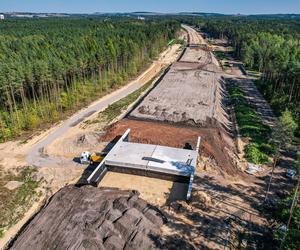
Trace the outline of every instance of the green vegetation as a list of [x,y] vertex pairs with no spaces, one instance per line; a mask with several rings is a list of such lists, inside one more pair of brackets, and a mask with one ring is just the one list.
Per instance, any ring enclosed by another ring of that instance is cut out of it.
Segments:
[[0,92],[0,141],[4,141],[20,135],[24,131],[41,127],[47,123],[52,123],[64,117],[69,113],[81,107],[86,103],[125,83],[161,52],[167,45],[169,41],[175,38],[175,34],[180,29],[180,25],[177,21],[159,20],[142,21],[126,18],[113,18],[109,20],[98,18],[51,18],[53,19],[17,20],[6,20],[0,23]]
[[155,77],[145,84],[140,88],[127,96],[116,102],[108,106],[106,109],[99,113],[98,118],[98,119],[92,122],[99,122],[107,124],[111,122],[116,118],[122,114],[127,108],[139,98],[142,93],[148,89],[153,82],[156,77]]
[[[261,92],[269,101],[277,115],[281,115],[287,108],[289,110],[299,126],[300,123],[300,85],[298,84],[300,77],[300,19],[293,19],[287,20],[283,19],[272,19],[236,17],[223,17],[221,18],[214,18],[194,20],[192,21],[198,24],[206,32],[211,36],[217,38],[227,38],[234,48],[233,55],[245,63],[247,69],[262,72],[261,77],[257,84]],[[297,135],[300,135],[300,131],[298,125]]]
[[259,164],[265,163],[269,161],[269,155],[273,153],[273,147],[269,144],[269,140],[271,135],[271,128],[263,123],[259,115],[255,111],[255,110],[247,101],[244,96],[244,92],[238,87],[233,84],[228,84],[228,89],[231,100],[234,106],[237,121],[240,131],[241,136],[249,138],[250,143],[246,145],[244,151],[245,157],[248,161],[252,163]]
[[[34,200],[38,195],[37,191],[36,191],[39,183],[33,180],[33,174],[37,171],[33,168],[27,167],[20,170],[15,174],[10,172],[6,173],[1,169],[0,174],[0,230],[0,238],[4,235],[5,231],[18,222],[24,215],[27,210],[32,204]],[[9,181],[18,181],[24,183],[20,187],[13,190],[10,190],[4,187]]]
[[287,136],[287,137],[292,138],[295,132],[298,128],[298,124],[294,121],[292,114],[289,110],[286,109],[282,114],[279,119],[280,124],[284,132]]
[[214,54],[214,56],[215,54],[217,58],[222,61],[223,60],[229,59],[227,58],[230,57],[230,52],[219,51],[215,51]]
[[[300,77],[300,22],[299,18],[286,20],[282,19],[274,19],[234,17],[203,19],[196,22],[211,36],[215,38],[226,38],[234,48],[233,56],[238,59],[244,62],[248,72],[259,79],[256,84],[260,91],[269,102],[279,118],[279,128],[270,135],[270,129],[263,125],[255,113],[251,106],[247,105],[242,98],[243,94],[240,90],[236,90],[238,99],[235,103],[237,107],[237,119],[242,128],[240,133],[250,137],[250,142],[245,149],[245,155],[248,160],[255,163],[261,163],[266,161],[269,155],[278,155],[278,149],[284,150],[291,145],[292,138],[296,141],[294,136],[300,136],[300,85],[298,84]],[[296,185],[291,191],[292,191],[287,197],[282,199],[275,207],[276,211],[271,217],[273,221],[277,221],[282,225],[286,225],[287,231],[282,226],[281,230],[275,230],[275,237],[278,241],[278,248],[283,249],[299,249],[300,241],[300,232],[299,177]],[[275,156],[274,169],[277,160]],[[299,159],[295,164],[299,164]]]
[[176,38],[177,39],[173,39],[171,42],[170,41],[168,45],[171,46],[175,44],[178,44],[185,45],[186,43],[184,40]]

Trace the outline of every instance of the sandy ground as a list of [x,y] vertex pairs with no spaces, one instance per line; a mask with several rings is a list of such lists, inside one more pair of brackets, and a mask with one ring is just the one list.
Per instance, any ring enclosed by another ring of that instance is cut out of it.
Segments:
[[[205,161],[201,160],[197,170],[193,186],[192,201],[188,204],[184,202],[177,201],[167,205],[163,208],[170,222],[163,227],[163,232],[160,242],[169,248],[194,249],[236,249],[242,245],[251,249],[266,249],[271,244],[269,240],[270,233],[267,220],[259,213],[258,208],[264,197],[268,173],[259,177],[250,176],[239,171],[240,162],[236,161],[236,166],[227,167],[223,165],[228,163],[228,159],[217,158],[233,154],[234,150],[230,147],[227,153],[226,146],[231,145],[232,140],[226,140],[221,131],[215,130],[194,130],[190,128],[176,126],[164,123],[125,119],[112,126],[104,136],[102,140],[111,140],[116,136],[123,133],[129,126],[132,130],[130,140],[143,143],[159,144],[177,147],[182,147],[186,141],[192,144],[197,134],[203,136],[202,147],[202,152],[207,154]],[[209,167],[219,165],[219,171],[211,171]],[[250,87],[249,94],[261,99]],[[282,173],[278,172],[275,179],[282,180]],[[243,241],[237,241],[241,232],[244,236]],[[192,42],[199,43],[194,36],[190,35]],[[236,72],[232,77],[240,77],[240,72]],[[211,161],[210,155],[215,157],[216,162]],[[168,95],[171,91],[167,91],[164,95]],[[153,97],[153,102],[158,101]],[[176,91],[182,95],[182,91]]]
[[219,74],[202,70],[186,69],[182,69],[181,66],[174,65],[157,86],[149,94],[129,116],[140,119],[147,119],[177,123],[187,124],[208,127],[216,126],[216,123],[220,123],[228,127],[230,126],[230,122],[227,117],[226,111],[223,107],[224,100],[226,95],[222,86],[223,82]]
[[[178,247],[186,249],[273,249],[272,240],[269,222],[264,217],[259,211],[259,206],[261,206],[264,199],[266,187],[266,183],[269,179],[270,167],[269,170],[258,177],[251,176],[244,174],[235,179],[224,177],[219,173],[215,172],[210,175],[208,170],[203,171],[198,168],[193,186],[192,202],[188,204],[180,202],[176,202],[164,210],[170,221],[163,228],[163,241],[171,247]],[[249,100],[256,108],[261,115],[265,123],[273,126],[276,119],[271,109],[264,99],[257,90],[251,77],[245,76],[241,71],[234,63],[227,72],[226,77],[236,78],[237,82],[246,93]],[[290,157],[285,155],[279,163],[280,167],[275,170],[274,182],[271,188],[271,197],[278,198],[287,187],[287,181],[284,175],[284,170],[291,161]],[[226,51],[225,44],[219,44],[215,49],[221,51]]]
[[261,201],[263,196],[263,188],[262,183],[253,184],[253,182],[245,181],[231,181],[216,175],[202,174],[198,174],[195,179],[193,187],[192,200],[189,204],[181,202],[176,202],[164,208],[165,213],[169,219],[169,223],[162,227],[165,244],[171,246],[175,243],[183,249],[239,249],[239,244],[237,235],[240,231],[245,234],[243,244],[246,244],[249,249],[268,249],[264,242],[268,242],[267,233],[266,220],[262,218],[256,208]]
[[205,43],[205,42],[203,38],[192,28],[186,25],[182,25],[183,28],[188,32],[189,36],[189,44],[194,45],[206,44]]
[[186,48],[185,52],[179,61],[182,62],[198,63],[201,64],[197,67],[200,69],[201,68],[212,71],[220,71],[219,67],[219,63],[211,51],[210,52],[207,48],[199,47],[190,47]]
[[206,43],[198,33],[189,27],[183,26],[189,32],[190,40],[190,47],[186,48],[178,63],[174,63],[168,72],[163,77],[157,85],[130,114],[130,117],[146,120],[155,120],[165,122],[194,125],[202,127],[211,127],[224,126],[229,132],[231,128],[230,116],[227,112],[226,107],[226,92],[224,86],[224,82],[222,78],[221,69],[217,60],[207,46]]
[[185,200],[187,191],[187,184],[157,179],[155,178],[146,177],[120,173],[108,172],[102,180],[99,185],[101,187],[110,187],[119,188],[123,190],[136,190],[140,192],[140,197],[150,203],[157,206],[161,206],[165,205],[170,202],[177,200]]
[[[112,140],[115,136],[123,133],[129,126],[132,130],[130,141],[167,145],[182,148],[187,141],[194,145],[198,135],[203,136],[201,160],[197,170],[193,187],[192,200],[189,204],[182,201],[175,201],[174,197],[186,196],[185,185],[176,183],[144,177],[115,173],[107,173],[100,185],[125,189],[135,189],[141,192],[141,197],[153,204],[162,207],[169,219],[169,223],[162,228],[163,232],[159,241],[161,247],[187,249],[223,249],[227,246],[236,244],[237,233],[241,232],[247,235],[247,245],[252,249],[258,249],[258,241],[263,237],[267,230],[265,219],[260,216],[257,210],[257,206],[263,199],[267,174],[258,178],[244,174],[235,175],[239,172],[236,165],[229,162],[233,159],[229,157],[234,151],[232,141],[221,129],[202,129],[152,122],[123,119],[110,127],[108,131],[102,138],[106,142]],[[67,164],[73,156],[77,155],[81,147],[86,148],[96,144],[95,150],[103,146],[101,141],[93,141],[102,134],[94,134],[96,129],[100,131],[102,127],[98,125],[92,125],[84,128],[80,122],[62,135],[61,140],[53,141],[43,151],[46,158],[50,155],[63,156],[68,156],[66,164],[63,168],[52,167],[54,168],[44,167],[39,170],[39,175],[46,179],[45,186],[51,187],[53,193],[64,185],[75,182],[83,171],[83,167],[71,167]],[[0,145],[0,160],[3,155],[1,163],[9,168],[13,166],[26,164],[26,154],[33,146],[55,130],[57,126],[24,144],[13,142]],[[206,43],[195,31],[191,30],[190,42],[197,45]],[[170,62],[169,58],[177,59],[172,48],[159,60]],[[284,179],[282,171],[277,171],[275,177],[274,192],[278,191],[277,183]],[[22,222],[7,233],[6,239],[15,234],[22,224]],[[139,78],[142,82],[151,77],[152,73],[148,71]],[[158,63],[149,70],[155,74],[162,65]],[[79,140],[84,133],[88,135],[84,140]],[[76,145],[70,149],[63,145]],[[97,117],[96,113],[87,119]],[[27,215],[33,214],[35,207]],[[183,28],[190,30],[189,26]],[[0,247],[4,245],[1,240]],[[264,249],[260,244],[259,249]],[[268,238],[262,240],[267,242]],[[236,74],[241,74],[237,70]]]

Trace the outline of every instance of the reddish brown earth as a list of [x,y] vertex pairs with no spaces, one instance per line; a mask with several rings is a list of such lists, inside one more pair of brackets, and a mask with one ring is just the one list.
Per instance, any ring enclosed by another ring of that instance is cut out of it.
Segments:
[[105,134],[101,137],[101,141],[112,141],[123,134],[129,127],[131,129],[129,141],[133,142],[151,144],[155,144],[172,147],[183,148],[186,143],[190,143],[195,149],[198,136],[201,136],[201,153],[214,158],[216,162],[226,174],[232,175],[236,175],[237,171],[228,153],[228,149],[235,151],[233,145],[230,145],[230,138],[221,129],[215,128],[203,128],[179,126],[156,122],[125,119],[115,123],[108,128]]

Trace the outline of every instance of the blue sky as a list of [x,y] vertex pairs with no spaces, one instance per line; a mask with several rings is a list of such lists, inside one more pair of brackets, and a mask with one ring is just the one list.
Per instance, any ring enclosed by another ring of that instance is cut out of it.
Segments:
[[264,13],[268,14],[273,13],[295,13],[300,14],[300,0],[204,0],[123,0],[0,0],[0,12],[20,11],[43,12],[56,12],[79,13],[108,12],[122,12],[143,11],[170,12],[197,11],[195,12],[213,12],[231,14],[235,14],[239,13],[244,14],[259,14]]

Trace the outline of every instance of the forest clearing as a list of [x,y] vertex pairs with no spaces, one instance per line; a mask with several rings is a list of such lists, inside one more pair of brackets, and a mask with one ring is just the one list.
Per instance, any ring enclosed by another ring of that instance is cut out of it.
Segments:
[[[239,47],[239,40],[215,19],[176,17],[148,21],[128,19],[122,23],[122,18],[108,21],[77,19],[73,24],[68,20],[63,21],[69,33],[63,40],[53,41],[58,35],[55,25],[58,19],[39,21],[50,29],[55,38],[49,38],[33,20],[24,23],[22,46],[34,47],[37,51],[35,56],[23,55],[29,60],[40,59],[22,70],[24,79],[10,80],[9,75],[19,73],[11,67],[4,68],[2,89],[6,94],[0,101],[0,139],[6,142],[0,143],[1,199],[7,199],[8,188],[11,195],[19,196],[19,191],[29,198],[22,208],[13,222],[1,221],[0,234],[1,240],[0,249],[51,248],[57,242],[59,250],[66,247],[108,249],[171,249],[179,247],[183,249],[267,249],[281,245],[286,249],[296,249],[298,233],[297,229],[299,204],[291,201],[292,197],[297,197],[297,179],[288,179],[285,170],[297,167],[296,153],[298,149],[297,102],[299,90],[296,84],[297,70],[285,77],[275,86],[266,84],[274,81],[275,73],[263,62],[257,69],[262,75],[252,71],[256,66],[250,54],[262,37],[253,38],[251,48],[247,53]],[[83,184],[98,165],[83,166],[78,159],[82,151],[107,152],[127,129],[131,129],[130,143],[150,144],[181,149],[195,149],[199,136],[201,143],[192,183],[192,199],[188,202],[184,199],[190,187],[187,183],[128,172],[107,172],[96,188]],[[82,43],[77,48],[71,37],[76,38],[78,26],[85,35],[80,37]],[[7,30],[8,42],[17,51],[22,49]],[[284,97],[287,102],[269,97],[272,91]],[[294,231],[281,232],[276,229],[285,224]],[[51,52],[62,47],[62,54],[53,54],[53,61],[49,60]],[[21,24],[17,21],[2,24],[7,27],[15,27]],[[41,36],[51,48],[43,50],[41,45]],[[57,67],[62,64],[71,67],[57,72]],[[34,26],[38,28],[39,37],[32,35]],[[18,62],[24,64],[20,56],[25,51],[16,55]],[[65,38],[70,40],[70,45],[61,45]],[[87,25],[92,32],[87,34],[84,29]],[[251,168],[260,169],[249,175]],[[71,49],[75,49],[73,55],[66,53]],[[284,102],[290,110],[283,110]],[[293,210],[286,206],[288,200]],[[81,60],[73,60],[81,54]],[[279,37],[274,36],[283,47]],[[31,221],[23,227],[29,217]],[[288,47],[296,42],[291,40]],[[282,232],[286,238],[280,239]],[[105,44],[104,50],[99,44]]]

